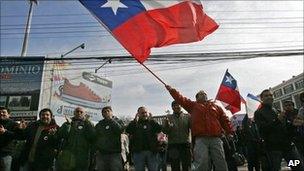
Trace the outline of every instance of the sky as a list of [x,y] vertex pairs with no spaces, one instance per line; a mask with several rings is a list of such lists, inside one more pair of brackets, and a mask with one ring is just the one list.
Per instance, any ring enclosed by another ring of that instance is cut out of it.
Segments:
[[[152,54],[169,54],[219,52],[231,52],[265,50],[276,50],[303,49],[303,1],[202,1],[206,13],[220,25],[219,29],[200,42],[152,49]],[[39,5],[34,7],[31,32],[28,47],[27,57],[40,55],[50,57],[57,57],[79,45],[85,43],[85,49],[80,49],[70,54],[69,57],[101,56],[106,57],[116,55],[128,55],[121,45],[100,25],[78,1],[39,1]],[[181,63],[156,65],[148,60],[146,64],[168,84],[180,90],[182,94],[194,100],[195,93],[202,89],[206,91],[210,99],[214,99],[226,69],[230,72],[237,81],[241,95],[245,97],[247,93],[258,94],[264,89],[275,86],[283,81],[303,72],[303,56],[291,56],[287,57],[267,57],[245,60]],[[138,64],[132,63],[128,66],[118,62],[114,62],[102,68],[97,74],[113,81],[112,98],[112,106],[116,115],[133,117],[138,107],[144,105],[155,115],[162,115],[169,109],[172,99],[161,83],[157,81],[154,77]],[[21,1],[1,0],[1,11],[0,50],[1,56],[20,56],[25,24],[29,6],[28,1]],[[96,62],[86,63],[84,67],[91,72],[101,64]]]

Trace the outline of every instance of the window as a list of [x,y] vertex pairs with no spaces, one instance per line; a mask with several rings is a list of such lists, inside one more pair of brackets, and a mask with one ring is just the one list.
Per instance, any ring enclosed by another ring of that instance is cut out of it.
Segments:
[[282,89],[284,89],[284,93],[286,94],[291,93],[294,89],[292,84],[290,84],[286,86]]
[[298,89],[304,88],[304,80],[303,79],[296,82],[295,83],[295,88]]
[[277,98],[283,95],[282,90],[283,89],[277,89],[279,90],[275,90],[273,96],[274,94],[274,98]]

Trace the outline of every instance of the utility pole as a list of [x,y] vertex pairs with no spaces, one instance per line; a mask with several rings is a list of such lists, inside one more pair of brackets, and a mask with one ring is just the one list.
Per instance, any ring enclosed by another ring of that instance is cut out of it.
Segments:
[[33,11],[33,4],[34,2],[37,6],[38,4],[38,0],[29,0],[30,4],[30,6],[28,14],[27,21],[26,25],[24,38],[23,41],[21,56],[22,57],[26,56],[28,43],[28,39],[30,31],[32,17]]

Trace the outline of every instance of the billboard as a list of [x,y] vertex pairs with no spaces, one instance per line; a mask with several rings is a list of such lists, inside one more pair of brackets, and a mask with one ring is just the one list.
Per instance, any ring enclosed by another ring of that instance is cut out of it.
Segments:
[[79,106],[85,108],[87,114],[92,121],[98,121],[102,119],[101,112],[102,108],[111,104],[111,99],[112,81],[101,77],[85,70],[81,70],[77,64],[69,63],[63,61],[59,62],[59,61],[54,64],[54,68],[52,88],[50,107],[52,110],[55,116],[62,116],[66,115],[72,118],[74,109]]
[[27,120],[36,120],[37,118],[42,79],[44,64],[44,57],[32,57],[31,60],[26,60],[25,58],[17,57],[1,57],[0,74],[0,106],[8,107],[11,111],[11,117],[16,120],[24,119]]

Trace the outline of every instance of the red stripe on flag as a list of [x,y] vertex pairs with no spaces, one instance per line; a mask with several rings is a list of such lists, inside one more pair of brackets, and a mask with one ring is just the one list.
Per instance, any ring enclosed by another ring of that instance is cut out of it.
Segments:
[[229,110],[233,113],[240,111],[241,107],[241,100],[239,92],[223,85],[221,85],[219,89],[218,94],[216,98],[218,100],[223,102],[227,104],[229,104],[228,110]]
[[193,42],[201,40],[206,36],[216,30],[218,26],[213,19],[212,19],[204,13],[202,5],[189,2],[183,2],[168,8],[157,9],[141,13],[135,16],[114,30],[113,33],[119,42],[141,63],[145,61],[149,55],[151,47],[159,47],[172,44]]

